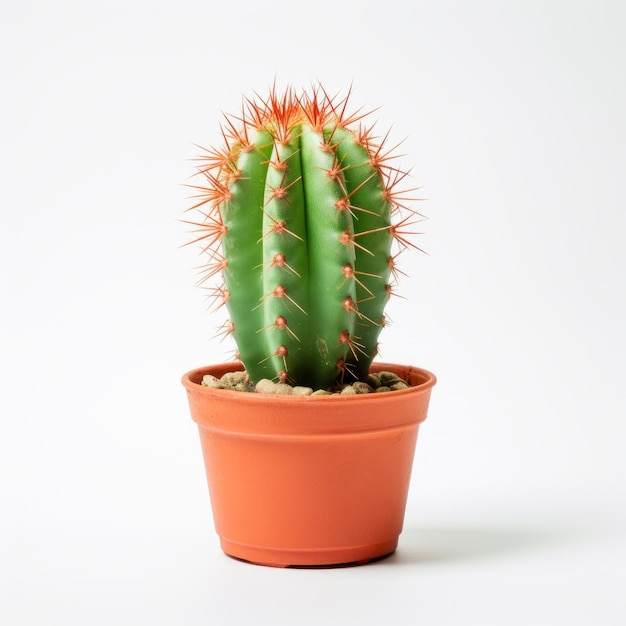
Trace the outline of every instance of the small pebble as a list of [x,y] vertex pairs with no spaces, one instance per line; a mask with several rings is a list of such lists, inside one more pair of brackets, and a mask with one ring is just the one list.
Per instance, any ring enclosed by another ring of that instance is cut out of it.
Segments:
[[373,373],[368,375],[367,379],[367,383],[369,384],[372,389],[376,389],[381,386],[380,378],[379,374],[375,373]]
[[229,372],[225,374],[221,378],[221,382],[223,386],[230,387],[236,387],[241,384],[246,382],[247,378],[247,374],[241,370],[236,372]]
[[357,392],[355,393],[359,394],[373,393],[373,388],[369,384],[365,382],[358,381],[352,384],[352,388]]
[[399,381],[399,382],[392,384],[390,387],[391,390],[399,390],[408,389],[409,385],[404,381]]
[[256,385],[254,390],[259,393],[268,393],[277,394],[288,395],[292,393],[293,389],[290,385],[282,383],[276,383],[268,379],[261,379]]
[[255,391],[259,393],[274,393],[277,383],[274,382],[268,379],[262,379],[257,382],[255,387]]
[[312,395],[313,393],[313,389],[309,387],[301,386],[295,386],[292,390],[292,394],[295,395],[299,395],[303,396]]
[[202,382],[202,386],[213,388],[222,388],[221,381],[217,377],[207,374],[203,376]]
[[380,380],[382,385],[390,387],[392,385],[399,382],[403,382],[401,378],[395,374],[391,372],[385,371],[381,371],[379,374]]
[[286,395],[292,394],[293,388],[293,387],[287,384],[283,383],[276,383],[274,392],[272,393],[276,393]]
[[242,382],[238,383],[232,387],[226,387],[238,391],[250,392],[254,391],[254,386],[248,381],[240,381]]

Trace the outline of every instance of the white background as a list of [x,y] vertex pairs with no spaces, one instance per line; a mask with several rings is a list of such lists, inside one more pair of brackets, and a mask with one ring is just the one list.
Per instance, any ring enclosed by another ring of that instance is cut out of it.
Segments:
[[[621,597],[626,553],[625,342],[626,4],[616,1],[370,2],[192,2],[23,0],[0,8],[1,353],[0,516],[0,623],[10,625],[262,624],[615,625],[626,622],[626,603]],[[220,111],[238,111],[242,94],[263,93],[276,80],[305,88],[320,79],[332,93],[353,87],[352,103],[377,110],[381,133],[390,127],[425,201],[419,208],[429,216],[419,242],[428,253],[405,259],[402,295],[389,310],[394,323],[382,336],[384,359],[431,368],[439,379],[418,445],[405,528],[397,555],[371,566],[329,570],[279,570],[242,564],[222,555],[212,525],[199,445],[179,378],[187,369],[228,359],[231,346],[218,343],[202,292],[195,287],[197,255],[182,223],[197,144],[217,142]]]

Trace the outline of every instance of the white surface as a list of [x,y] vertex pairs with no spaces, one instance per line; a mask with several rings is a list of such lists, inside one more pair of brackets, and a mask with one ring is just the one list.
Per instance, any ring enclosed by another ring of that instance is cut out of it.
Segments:
[[[29,1],[4,5],[0,12],[2,226],[0,230],[1,313],[0,554],[0,623],[10,625],[262,624],[615,625],[626,623],[622,592],[626,551],[624,266],[626,111],[625,4],[618,2],[321,2],[297,15],[292,2],[178,3]],[[390,312],[395,324],[383,335],[383,358],[427,367],[439,375],[428,420],[421,429],[406,523],[397,555],[360,569],[276,570],[245,565],[222,556],[212,529],[199,446],[179,377],[189,368],[226,359],[229,347],[218,343],[192,268],[198,261],[178,220],[188,203],[185,187],[197,143],[218,141],[219,110],[237,111],[241,95],[265,90],[276,78],[302,87],[321,79],[332,93],[353,84],[353,105],[378,108],[381,132],[392,127],[425,198],[425,255],[414,255],[403,267],[412,275]]]

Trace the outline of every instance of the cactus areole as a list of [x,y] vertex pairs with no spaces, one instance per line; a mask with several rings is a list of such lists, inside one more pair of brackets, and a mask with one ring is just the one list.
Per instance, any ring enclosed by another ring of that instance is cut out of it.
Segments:
[[266,99],[245,100],[240,114],[225,116],[222,126],[223,146],[203,149],[197,172],[203,178],[193,210],[202,216],[192,223],[206,259],[201,269],[201,284],[206,282],[216,308],[225,304],[230,317],[221,330],[235,338],[239,357],[253,382],[264,378],[324,389],[338,382],[365,378],[377,350],[378,335],[385,324],[384,310],[397,280],[396,255],[411,245],[406,227],[419,220],[419,213],[407,206],[407,190],[398,190],[407,173],[394,166],[395,156],[374,135],[372,126],[365,125],[368,114],[347,112],[348,97],[338,99],[329,96],[321,86],[308,92],[272,89]]

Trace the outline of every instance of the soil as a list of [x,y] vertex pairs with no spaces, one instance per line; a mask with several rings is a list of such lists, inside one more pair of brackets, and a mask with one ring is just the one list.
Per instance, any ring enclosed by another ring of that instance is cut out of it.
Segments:
[[313,388],[304,386],[295,386],[264,379],[255,384],[251,381],[245,371],[225,373],[220,379],[210,375],[205,375],[201,384],[208,387],[248,392],[267,393],[275,393],[291,395],[352,395],[389,392],[408,388],[409,384],[394,373],[385,371],[370,374],[366,381],[357,381],[350,384],[339,385],[331,388],[314,390]]

